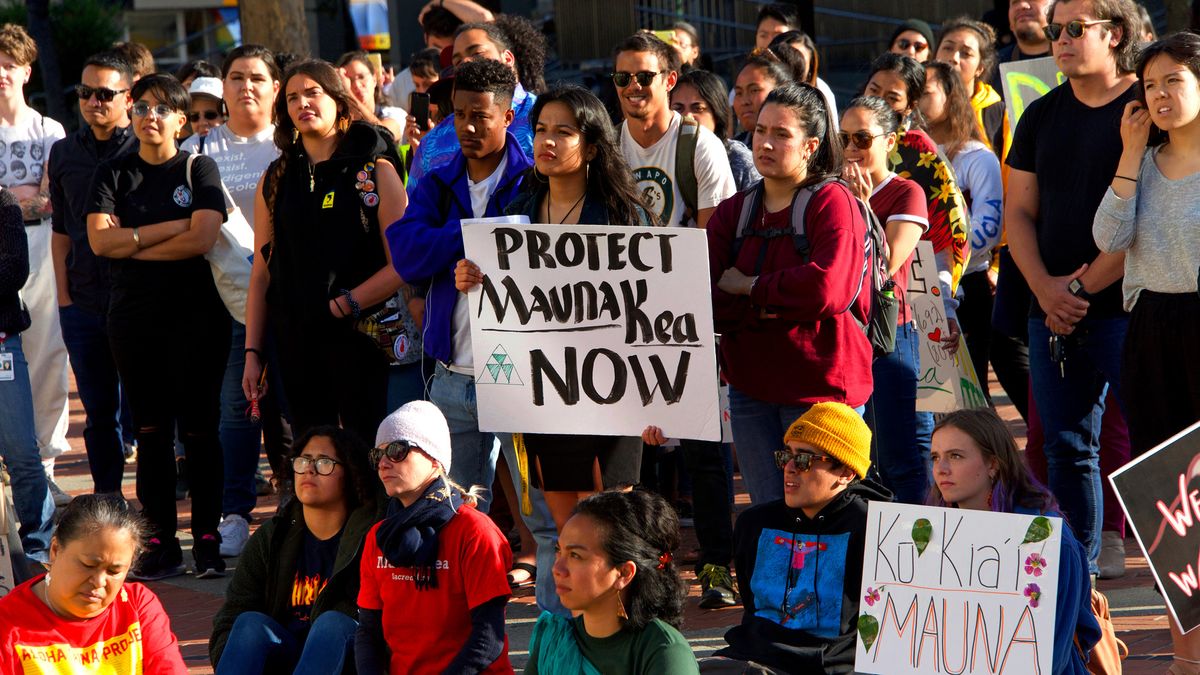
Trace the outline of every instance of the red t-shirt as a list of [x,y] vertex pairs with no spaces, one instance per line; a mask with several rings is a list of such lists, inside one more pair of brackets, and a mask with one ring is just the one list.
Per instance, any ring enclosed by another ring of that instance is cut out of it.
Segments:
[[[896,220],[908,221],[920,224],[926,232],[929,228],[928,207],[924,195],[919,185],[912,181],[893,174],[874,189],[870,199],[870,206],[886,229],[889,222]],[[893,277],[896,285],[895,296],[900,303],[899,308],[898,325],[904,326],[911,320],[905,298],[913,256],[910,252],[908,259]]]
[[[511,550],[505,537],[489,518],[472,507],[464,505],[438,533],[437,588],[417,590],[413,584],[413,568],[392,567],[384,557],[376,542],[377,523],[367,534],[361,564],[361,584],[358,599],[359,608],[382,611],[384,637],[391,652],[390,673],[442,673],[466,642],[471,630],[470,610],[494,598],[512,595],[506,576],[512,564]],[[504,648],[500,656],[484,673],[512,673],[506,635]]]
[[65,675],[75,673],[153,674],[186,675],[187,671],[168,617],[156,596],[141,583],[125,582],[113,603],[100,616],[77,621],[63,619],[53,612],[31,589],[40,577],[19,586],[0,601],[0,672],[7,674],[42,675]]

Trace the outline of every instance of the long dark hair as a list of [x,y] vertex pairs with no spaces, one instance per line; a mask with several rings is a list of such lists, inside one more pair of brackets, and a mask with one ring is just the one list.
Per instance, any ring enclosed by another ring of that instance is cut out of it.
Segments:
[[720,77],[709,71],[698,69],[691,69],[679,75],[675,88],[672,92],[678,91],[679,87],[686,84],[693,87],[704,101],[713,115],[715,127],[714,134],[722,141],[727,140],[729,132],[732,128],[732,112],[729,106],[726,86]]
[[[641,222],[638,206],[653,219],[652,210],[646,207],[632,179],[632,172],[621,153],[617,138],[617,133],[603,104],[591,91],[575,85],[559,85],[538,97],[530,114],[531,123],[536,127],[541,111],[551,102],[561,102],[572,112],[583,140],[596,149],[596,155],[587,165],[587,193],[590,198],[605,204],[612,224],[631,225]],[[537,182],[530,179],[525,184],[534,186]]]
[[801,30],[797,29],[782,33],[774,37],[768,48],[780,56],[782,47],[786,47],[796,52],[803,58],[804,56],[793,46],[798,44],[806,48],[808,53],[811,54],[811,60],[806,60],[804,69],[802,74],[798,74],[797,80],[815,86],[818,78],[819,70],[819,54],[813,39]]
[[871,63],[868,75],[859,93],[866,94],[866,88],[873,76],[880,72],[892,72],[899,76],[904,83],[910,111],[907,119],[918,128],[925,129],[925,121],[919,110],[918,103],[923,93],[925,82],[925,70],[921,63],[911,57],[888,52],[879,56]]
[[346,508],[351,511],[374,500],[377,493],[376,487],[378,483],[368,461],[368,448],[358,436],[352,432],[333,425],[324,425],[310,428],[294,441],[286,466],[287,476],[281,483],[281,491],[284,496],[280,501],[284,503],[295,496],[295,475],[292,470],[291,461],[294,457],[299,456],[313,439],[320,437],[328,439],[335,452],[335,459],[342,464],[345,476],[342,487]]
[[[975,83],[988,82],[996,66],[997,57],[995,29],[991,25],[961,15],[942,24],[942,34],[938,45],[939,49],[946,36],[952,32],[966,30],[974,33],[979,44],[981,73],[973,79]],[[968,98],[974,95],[974,91],[968,93]]]
[[632,630],[639,630],[656,618],[677,628],[681,623],[686,588],[671,557],[680,544],[679,521],[674,509],[659,495],[639,488],[629,492],[607,491],[588,497],[577,504],[573,513],[591,518],[596,524],[605,558],[615,567],[631,560],[636,566],[635,576],[625,590],[624,603],[628,617],[627,624]]
[[[1157,57],[1164,56],[1177,63],[1185,66],[1198,78],[1200,78],[1200,35],[1190,32],[1185,31],[1172,34],[1145,46],[1139,54],[1136,69],[1138,82],[1135,86],[1138,99],[1145,106],[1146,100],[1144,80],[1145,71],[1151,61]],[[1160,145],[1168,140],[1168,135],[1152,123],[1148,145]]]
[[947,128],[950,132],[950,139],[945,144],[945,152],[948,158],[953,159],[970,140],[985,142],[978,120],[970,101],[970,96],[957,71],[947,63],[939,61],[930,61],[925,63],[927,84],[931,73],[946,97],[945,112]]
[[837,134],[833,132],[834,126],[832,116],[823,94],[814,87],[803,83],[780,86],[771,91],[764,102],[763,108],[774,103],[791,109],[797,113],[806,136],[819,139],[820,143],[817,149],[808,160],[806,183],[813,182],[832,176],[841,176],[845,161],[842,144]]

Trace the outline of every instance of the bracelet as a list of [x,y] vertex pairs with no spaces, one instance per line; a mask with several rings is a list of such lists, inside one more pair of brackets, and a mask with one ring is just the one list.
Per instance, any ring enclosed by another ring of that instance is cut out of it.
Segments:
[[252,353],[259,357],[261,361],[264,357],[263,352],[257,348],[248,347],[244,349],[244,353],[248,354]]
[[1116,179],[1122,179],[1136,184],[1138,182],[1137,179],[1132,178],[1118,174],[1113,177]]
[[137,249],[140,250],[143,248],[140,237],[139,228],[135,226],[132,230],[133,241]]
[[351,310],[350,316],[355,319],[359,318],[361,309],[359,303],[354,299],[350,290],[343,289],[341,292],[342,297],[346,298],[348,304]]

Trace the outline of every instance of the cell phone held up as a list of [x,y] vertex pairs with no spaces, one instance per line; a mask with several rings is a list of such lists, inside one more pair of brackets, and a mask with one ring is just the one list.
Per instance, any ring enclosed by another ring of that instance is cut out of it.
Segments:
[[410,97],[410,113],[414,119],[418,129],[423,131],[428,129],[430,118],[430,97],[428,93],[420,92],[413,92]]

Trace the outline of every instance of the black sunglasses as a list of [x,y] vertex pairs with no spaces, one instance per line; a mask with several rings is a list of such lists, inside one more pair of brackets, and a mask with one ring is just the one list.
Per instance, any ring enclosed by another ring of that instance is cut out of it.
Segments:
[[840,131],[838,135],[843,147],[848,147],[852,142],[854,146],[861,150],[866,150],[870,148],[875,138],[886,135],[884,133],[873,135],[865,130],[860,130],[849,134]]
[[896,47],[901,50],[908,50],[910,47],[919,52],[928,48],[928,43],[917,40],[910,40],[906,38],[899,38],[896,43]]
[[776,450],[774,454],[776,465],[783,471],[789,462],[795,461],[797,470],[801,472],[806,472],[811,469],[813,461],[821,461],[836,462],[834,458],[805,451],[801,451],[793,452],[789,449]]
[[377,469],[381,460],[385,457],[393,464],[403,462],[413,449],[420,450],[419,446],[406,440],[393,441],[382,447],[373,448],[369,451],[368,458],[373,468]]
[[618,87],[623,88],[629,86],[632,80],[636,79],[639,85],[643,87],[648,87],[655,78],[659,75],[669,71],[642,71],[634,73],[620,71],[611,73],[614,84]]
[[199,121],[201,117],[208,121],[216,120],[220,115],[219,111],[209,110],[201,112],[192,112],[187,115],[190,122],[195,123]]
[[1106,24],[1112,24],[1113,20],[1094,20],[1088,21],[1078,20],[1074,20],[1065,24],[1051,23],[1044,27],[1044,32],[1046,36],[1050,41],[1054,42],[1058,41],[1064,29],[1069,37],[1076,39],[1082,37],[1086,28],[1093,25]]
[[123,89],[115,90],[103,87],[95,88],[80,84],[75,86],[75,91],[80,101],[87,101],[94,95],[99,102],[109,102],[113,100],[116,95],[127,92],[129,89]]
[[316,473],[323,476],[331,475],[337,465],[342,463],[329,457],[313,458],[301,455],[292,458],[292,467],[295,474],[303,474],[308,472],[310,466],[315,468]]

